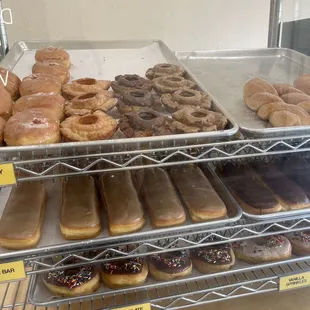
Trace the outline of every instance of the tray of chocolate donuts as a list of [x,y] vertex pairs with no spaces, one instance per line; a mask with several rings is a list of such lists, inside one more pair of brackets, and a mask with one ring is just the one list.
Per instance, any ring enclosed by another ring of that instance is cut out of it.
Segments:
[[310,134],[310,57],[293,50],[283,48],[269,49],[210,51],[184,52],[176,52],[177,56],[185,65],[218,100],[221,104],[237,122],[243,134],[248,137],[263,138],[302,135]]
[[[186,283],[190,285],[192,281],[207,281],[216,275],[219,282],[221,275],[228,277],[239,272],[251,271],[261,269],[271,264],[280,264],[288,259],[293,260],[299,256],[310,256],[310,232],[304,231],[281,235],[274,235],[235,242],[231,244],[224,244],[212,245],[181,251],[174,251],[140,257],[114,260],[110,253],[106,255],[113,260],[107,262],[90,264],[32,275],[29,290],[29,299],[33,305],[46,306],[61,302],[66,302],[76,300],[83,296],[105,296],[120,292],[124,293],[134,291],[139,288],[148,289],[155,287],[159,290],[171,282],[178,284]],[[96,254],[92,252],[89,256]]]
[[240,208],[227,191],[223,189],[223,184],[205,164],[200,167],[193,165],[186,165],[165,170],[161,168],[150,168],[133,172],[127,171],[112,173],[105,173],[93,176],[81,176],[53,181],[46,181],[24,182],[16,187],[2,189],[0,193],[0,257],[2,258],[59,250],[76,247],[124,241],[166,234],[179,233],[209,227],[219,227],[231,225],[242,217],[242,213]]
[[301,157],[284,157],[272,162],[267,162],[257,161],[253,163],[236,163],[228,162],[213,167],[225,186],[242,208],[243,214],[249,218],[257,220],[268,219],[297,215],[309,214],[310,210],[310,165],[309,160]]
[[[15,44],[2,62],[0,73],[5,86],[1,89],[0,122],[2,142],[11,149],[26,150],[40,149],[39,145],[44,145],[44,150],[62,148],[69,150],[73,147],[107,145],[120,145],[125,148],[132,144],[155,142],[169,146],[172,141],[178,141],[181,145],[185,143],[210,141],[211,138],[230,137],[236,133],[238,128],[216,101],[182,65],[171,51],[160,41],[143,41],[87,42],[71,41],[73,42],[20,42]],[[52,44],[59,47],[47,47]]]

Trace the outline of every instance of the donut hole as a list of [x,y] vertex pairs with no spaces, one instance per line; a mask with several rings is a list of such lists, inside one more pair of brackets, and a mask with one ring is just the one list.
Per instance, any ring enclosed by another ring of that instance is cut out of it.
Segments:
[[194,117],[199,118],[203,118],[207,116],[207,114],[202,112],[193,112],[191,115]]
[[155,119],[157,117],[153,114],[148,112],[141,112],[140,114],[139,112],[139,116],[142,120],[146,120],[147,121]]
[[88,78],[84,79],[76,80],[76,84],[77,83],[81,85],[94,85],[96,84],[96,80],[91,78]]
[[180,94],[180,96],[185,97],[193,97],[196,95],[188,91],[182,91]]
[[142,98],[146,95],[142,92],[134,91],[135,92],[130,92],[130,95],[136,98]]
[[80,118],[79,123],[79,124],[84,125],[90,125],[94,124],[98,121],[98,117],[95,115],[87,115],[85,116]]
[[168,81],[175,82],[181,82],[182,80],[182,78],[180,77],[171,77],[167,78]]
[[137,76],[131,75],[129,76],[125,76],[125,79],[128,81],[137,81],[139,78]]
[[84,94],[78,97],[79,100],[82,100],[94,98],[96,95],[96,93],[88,93]]

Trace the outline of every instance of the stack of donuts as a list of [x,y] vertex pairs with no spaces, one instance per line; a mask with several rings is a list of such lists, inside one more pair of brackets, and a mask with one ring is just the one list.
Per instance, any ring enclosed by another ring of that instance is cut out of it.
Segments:
[[259,78],[252,79],[244,85],[243,94],[245,104],[252,110],[256,112],[261,119],[269,121],[272,126],[277,127],[304,126],[310,125],[310,76],[308,73],[297,78],[294,83],[294,87],[288,84],[276,84],[272,85]]

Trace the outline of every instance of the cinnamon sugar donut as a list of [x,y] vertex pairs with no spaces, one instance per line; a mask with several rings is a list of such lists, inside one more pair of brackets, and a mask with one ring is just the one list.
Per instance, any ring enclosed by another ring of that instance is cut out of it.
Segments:
[[124,75],[119,75],[115,77],[115,81],[112,82],[111,86],[113,89],[115,93],[123,94],[127,91],[134,89],[148,90],[149,91],[152,89],[153,85],[152,81],[150,81],[138,75],[134,74],[126,74]]
[[2,78],[2,79],[0,82],[0,84],[3,84],[2,80],[3,81],[5,82],[3,83],[7,85],[3,85],[12,98],[12,100],[14,100],[18,99],[20,95],[19,92],[19,88],[21,81],[17,75],[16,75],[12,72],[2,67],[0,67],[0,74]]
[[90,114],[96,110],[100,110],[104,112],[108,111],[115,107],[118,99],[111,97],[112,93],[109,93],[108,97],[105,92],[99,92],[97,93],[88,93],[78,96],[74,98],[66,104],[65,109],[65,113],[67,116],[76,115],[83,115]]
[[44,48],[36,51],[35,58],[36,62],[40,62],[51,61],[60,64],[65,67],[68,68],[70,67],[70,55],[64,50],[59,48],[51,47],[47,47],[49,48]]
[[21,96],[36,94],[56,94],[60,93],[61,89],[61,80],[56,76],[50,74],[38,73],[37,74],[33,74],[28,76],[24,78],[20,85],[19,89]]
[[185,106],[200,107],[206,109],[210,109],[211,107],[211,101],[212,101],[211,97],[207,94],[196,90],[190,89],[180,89],[178,90],[172,94],[164,94],[161,96],[161,100],[163,104],[166,108],[168,112],[172,113],[176,111]]
[[100,92],[105,91],[105,93],[108,97],[109,92],[107,91],[110,87],[111,85],[111,81],[105,80],[97,80],[93,78],[83,78],[72,81],[71,83],[70,83],[63,85],[62,90],[63,96],[68,100],[70,100],[77,96],[82,95],[88,93]]
[[6,122],[3,118],[0,117],[0,145],[3,145],[4,137],[4,129]]
[[101,111],[95,111],[93,114],[89,114],[82,116],[75,115],[71,116],[61,123],[60,129],[65,141],[86,141],[103,140],[108,139],[113,136],[117,128],[117,124],[116,120]]
[[155,65],[153,68],[149,68],[146,73],[146,77],[150,79],[154,79],[155,78],[169,75],[182,76],[185,74],[185,70],[177,65],[165,63]]
[[55,143],[60,142],[59,122],[54,119],[47,113],[43,113],[43,111],[39,109],[29,109],[12,116],[6,124],[4,130],[4,139],[7,145],[11,146],[32,145]]
[[12,113],[12,106],[13,102],[11,96],[6,90],[4,87],[0,86],[0,118],[1,116],[4,120],[8,120],[11,117]]
[[34,64],[32,68],[32,72],[33,74],[40,73],[51,74],[60,78],[63,84],[68,82],[70,78],[70,73],[68,69],[57,63],[47,62],[49,63],[40,62],[38,62]]
[[196,84],[192,81],[184,78],[180,76],[170,75],[166,75],[168,76],[164,76],[153,79],[154,87],[154,88],[158,93],[162,94],[169,93],[173,93],[178,90],[188,88],[192,89],[196,87]]

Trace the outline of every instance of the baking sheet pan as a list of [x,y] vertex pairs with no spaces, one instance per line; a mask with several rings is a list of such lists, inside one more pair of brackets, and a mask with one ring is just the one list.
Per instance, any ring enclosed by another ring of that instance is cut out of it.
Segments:
[[[144,76],[147,69],[159,63],[167,62],[183,66],[182,64],[174,54],[162,41],[150,40],[143,40],[141,41],[46,41],[21,41],[15,44],[1,63],[1,66],[13,71],[17,75],[22,78],[30,74],[34,60],[35,51],[41,48],[51,46],[60,47],[65,49],[69,52],[72,64],[70,69],[71,75],[71,80],[86,77],[92,77],[98,79],[106,79],[113,80],[116,75],[133,73]],[[48,150],[66,149],[69,153],[72,148],[87,148],[92,151],[97,151],[98,146],[105,146],[105,150],[116,150],[112,148],[117,145],[129,149],[135,149],[143,147],[144,142],[148,147],[151,141],[155,147],[157,144],[161,146],[175,146],[176,141],[180,145],[210,141],[210,139],[219,139],[225,137],[230,137],[238,131],[238,127],[236,122],[229,120],[227,129],[219,131],[190,134],[184,134],[139,138],[115,139],[86,142],[78,142],[62,143],[40,146],[5,147],[0,149],[0,152],[32,151],[39,150],[50,151]],[[214,99],[211,109],[225,113]],[[201,88],[201,83],[188,72],[188,78],[193,79]]]
[[[118,236],[110,236],[108,232],[108,224],[107,217],[104,211],[101,212],[102,218],[102,231],[100,235],[93,239],[77,241],[69,241],[64,239],[61,234],[59,226],[59,222],[61,199],[61,188],[60,179],[53,181],[49,180],[45,182],[48,197],[47,201],[45,217],[40,241],[36,248],[16,251],[0,248],[0,259],[12,258],[35,254],[60,251],[74,249],[94,245],[117,244],[117,242],[143,239],[153,237],[167,235],[177,233],[185,233],[189,231],[203,229],[211,227],[219,227],[231,225],[242,217],[242,212],[239,206],[235,202],[227,191],[223,189],[223,185],[219,179],[205,166],[204,172],[219,195],[225,204],[228,211],[227,217],[211,221],[199,223],[193,223],[190,218],[187,211],[187,220],[183,225],[158,229],[152,228],[148,214],[145,210],[146,225],[139,231],[134,233]],[[3,211],[11,189],[12,188],[3,188],[0,192],[0,219]]]
[[277,128],[272,127],[268,122],[262,120],[252,111],[246,106],[243,100],[243,85],[249,80],[258,77],[260,77],[273,84],[279,83],[292,84],[297,77],[306,73],[310,73],[310,57],[290,49],[280,48],[273,49],[232,50],[212,51],[176,52],[177,57],[181,60],[186,67],[213,95],[217,100],[225,109],[237,122],[241,130],[247,137],[258,138],[280,137],[284,136],[301,135],[310,133],[310,126],[305,126]]

